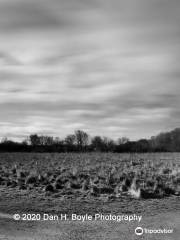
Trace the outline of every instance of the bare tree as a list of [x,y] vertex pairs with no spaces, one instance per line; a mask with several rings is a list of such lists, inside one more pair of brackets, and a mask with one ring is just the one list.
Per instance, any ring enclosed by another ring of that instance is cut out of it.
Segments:
[[123,138],[119,138],[117,141],[119,145],[127,143],[129,140],[127,137],[121,137]]
[[93,149],[93,150],[98,151],[103,151],[104,146],[103,142],[103,138],[102,140],[101,136],[96,136],[92,138],[91,142]]
[[77,144],[79,150],[83,150],[88,144],[89,139],[89,135],[85,132],[81,130],[76,130],[75,133],[76,144]]
[[105,152],[106,151],[113,151],[115,147],[115,142],[111,139],[107,137],[103,137],[103,143]]
[[76,136],[73,134],[69,134],[71,135],[67,135],[65,139],[65,144],[66,142],[67,146],[71,146],[70,147],[74,145],[76,140]]
[[50,146],[53,145],[54,142],[53,137],[49,136],[41,136],[39,137],[40,139],[40,145],[48,146],[46,145]]
[[33,147],[34,146],[40,145],[40,139],[38,135],[37,134],[34,134],[30,135],[29,139],[30,137],[30,143]]

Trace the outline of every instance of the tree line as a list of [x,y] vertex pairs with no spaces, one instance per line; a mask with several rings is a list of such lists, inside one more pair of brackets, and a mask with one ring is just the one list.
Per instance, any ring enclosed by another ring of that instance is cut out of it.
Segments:
[[96,136],[92,137],[88,135],[85,131],[80,130],[76,130],[73,134],[68,135],[63,139],[56,137],[34,134],[32,134],[21,142],[17,142],[10,140],[6,138],[1,140],[0,147],[0,151],[3,152],[91,152],[95,151],[104,152],[121,152],[119,153],[128,152],[180,152],[180,128],[177,128],[172,131],[164,133],[161,133],[148,139],[141,139],[136,141],[132,141],[125,137],[121,137],[116,141],[106,137]]

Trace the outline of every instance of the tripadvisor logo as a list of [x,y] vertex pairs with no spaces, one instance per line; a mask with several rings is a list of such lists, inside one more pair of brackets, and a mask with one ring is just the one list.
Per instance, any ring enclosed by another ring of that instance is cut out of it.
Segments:
[[138,235],[142,235],[144,231],[143,232],[143,228],[139,227],[138,226],[135,230],[135,234]]
[[138,226],[135,230],[135,234],[140,236],[141,235],[144,233],[145,234],[169,234],[173,233],[173,229],[150,229],[139,227]]

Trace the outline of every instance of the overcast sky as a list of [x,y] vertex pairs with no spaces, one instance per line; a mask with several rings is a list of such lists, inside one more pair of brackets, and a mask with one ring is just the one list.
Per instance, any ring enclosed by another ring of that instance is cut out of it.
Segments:
[[180,12],[180,0],[174,0],[29,0],[0,0],[0,137],[6,137],[21,140],[26,136],[32,133],[38,133],[63,137],[77,129],[82,129],[93,135],[107,136],[115,139],[121,136],[126,136],[132,139],[152,136],[162,131],[166,131],[180,126]]

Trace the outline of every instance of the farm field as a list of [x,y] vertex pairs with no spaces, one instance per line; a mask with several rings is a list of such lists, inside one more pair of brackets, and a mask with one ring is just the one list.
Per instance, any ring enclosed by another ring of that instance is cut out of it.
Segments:
[[[81,154],[75,153],[60,154],[36,153],[0,153],[0,203],[0,210],[6,209],[6,213],[15,210],[43,211],[66,212],[70,213],[73,211],[95,213],[98,209],[103,212],[120,211],[112,206],[118,202],[123,205],[122,212],[141,211],[142,205],[146,205],[147,201],[149,206],[158,201],[160,206],[162,202],[169,201],[169,198],[175,199],[180,197],[180,154],[176,153],[148,154],[136,154],[86,153]],[[81,208],[78,206],[83,202]]]
[[[16,213],[35,213],[66,214],[69,216],[74,213],[83,215],[88,214],[93,215],[97,213],[108,214],[133,214],[142,215],[142,224],[146,225],[157,226],[159,223],[161,226],[170,224],[176,231],[176,237],[166,239],[178,239],[177,232],[179,227],[180,205],[180,153],[125,154],[105,153],[66,153],[62,154],[48,153],[0,153],[0,219],[8,214],[12,215]],[[11,219],[1,219],[1,224],[5,230],[0,229],[6,235],[10,230],[14,234],[15,229],[21,229],[17,234],[23,238],[13,238],[8,237],[5,239],[35,239],[37,238],[24,238],[26,232],[30,237],[31,233],[28,226],[35,228],[37,234],[43,233],[38,239],[58,239],[58,229],[64,229],[64,235],[63,239],[73,239],[72,236],[65,234],[70,232],[76,235],[75,239],[106,239],[105,236],[107,234],[108,239],[118,239],[118,234],[124,232],[122,239],[134,239],[131,232],[135,225],[122,223],[119,229],[115,223],[109,222],[109,226],[107,222],[99,223],[87,223],[82,225],[77,223],[70,224],[62,222],[60,226],[55,223],[54,224],[29,222],[15,222]],[[93,229],[98,230],[93,233]]]

